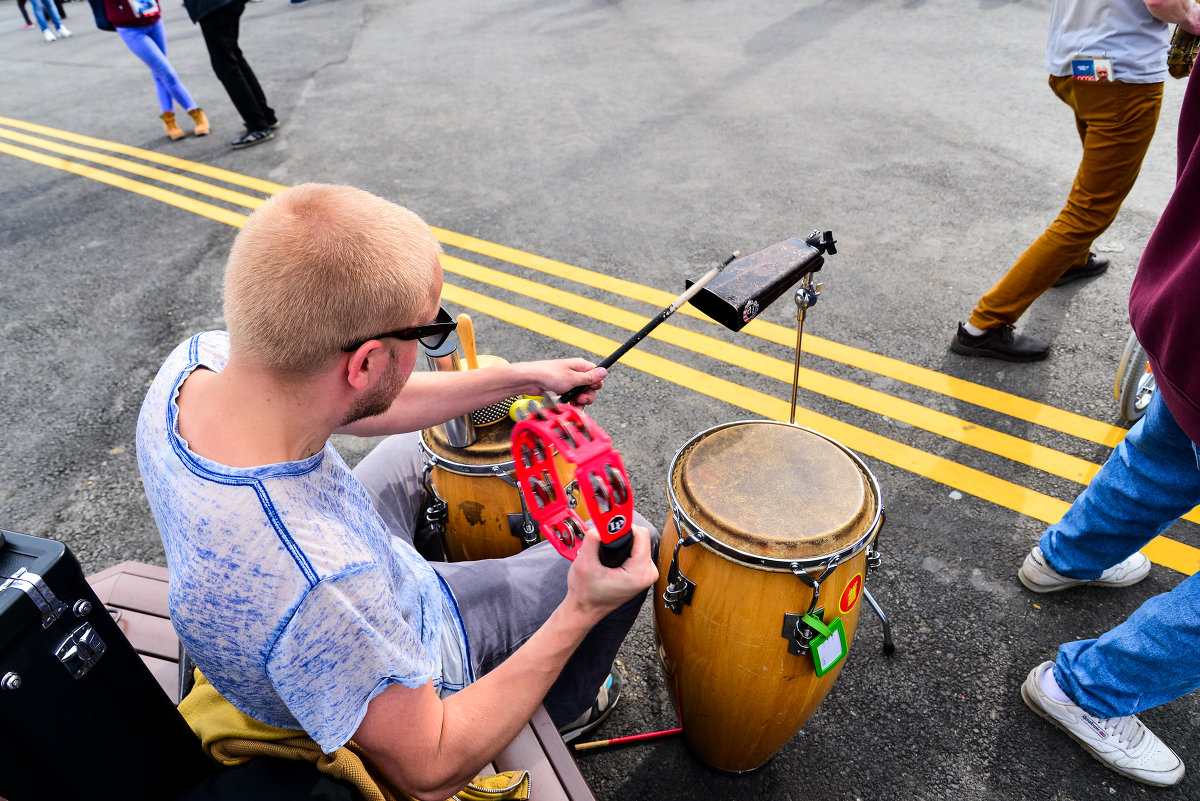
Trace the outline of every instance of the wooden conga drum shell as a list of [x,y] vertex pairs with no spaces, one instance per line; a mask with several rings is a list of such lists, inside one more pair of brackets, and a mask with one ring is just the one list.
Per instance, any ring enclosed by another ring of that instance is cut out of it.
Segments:
[[[520,514],[523,510],[521,496],[516,486],[495,474],[496,469],[516,481],[511,451],[512,421],[506,418],[500,422],[476,429],[477,441],[463,448],[451,447],[442,426],[422,430],[422,447],[437,459],[430,475],[435,492],[447,503],[447,518],[444,545],[448,562],[508,557],[519,553],[523,547],[521,539],[513,534],[508,521],[508,514]],[[563,482],[570,482],[574,475],[574,465],[560,457],[555,460]],[[576,509],[585,520],[590,517],[584,505]]]
[[[803,727],[830,691],[848,656],[819,678],[810,655],[790,653],[784,631],[784,614],[803,615],[810,608],[813,592],[791,569],[797,564],[815,579],[835,560],[837,564],[820,584],[817,607],[826,623],[841,619],[848,650],[856,632],[869,543],[878,529],[879,499],[874,480],[858,459],[836,443],[806,429],[767,421],[746,421],[703,432],[676,456],[669,487],[673,508],[658,553],[659,579],[655,587],[655,630],[666,679],[681,718],[685,740],[695,755],[719,771],[742,772],[760,768]],[[663,603],[678,539],[699,532],[705,540],[678,549],[678,570],[695,584],[693,595],[677,614]]]
[[[656,630],[664,671],[678,710],[688,746],[702,761],[721,770],[740,773],[761,767],[805,725],[830,691],[846,660],[818,679],[811,658],[789,653],[782,632],[782,610],[804,614],[813,594],[793,574],[754,571],[694,546],[680,551],[681,570],[697,583],[696,597],[680,616],[655,607]],[[821,584],[819,606],[836,607],[851,580],[865,572],[865,550],[843,566],[848,569]],[[673,521],[668,523],[659,552],[660,578],[654,590],[659,599],[666,588],[666,576],[678,532]],[[850,614],[840,614],[849,647],[855,635],[861,605],[856,602]]]

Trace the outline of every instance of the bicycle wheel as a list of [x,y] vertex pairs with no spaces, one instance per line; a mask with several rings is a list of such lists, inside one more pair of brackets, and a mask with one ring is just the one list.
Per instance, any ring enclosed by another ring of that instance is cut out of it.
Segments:
[[1135,422],[1141,418],[1153,397],[1156,387],[1155,379],[1151,371],[1145,351],[1137,340],[1135,335],[1131,334],[1119,364],[1114,390],[1118,401],[1122,417],[1129,422]]

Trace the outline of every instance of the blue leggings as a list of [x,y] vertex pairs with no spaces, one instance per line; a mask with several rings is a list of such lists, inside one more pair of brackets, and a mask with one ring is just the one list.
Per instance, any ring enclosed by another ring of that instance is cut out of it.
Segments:
[[165,26],[161,18],[151,25],[140,27],[118,27],[117,31],[129,49],[149,67],[154,78],[161,111],[165,113],[173,109],[172,100],[176,101],[185,110],[195,109],[197,106],[189,92],[179,79],[175,69],[167,59]]

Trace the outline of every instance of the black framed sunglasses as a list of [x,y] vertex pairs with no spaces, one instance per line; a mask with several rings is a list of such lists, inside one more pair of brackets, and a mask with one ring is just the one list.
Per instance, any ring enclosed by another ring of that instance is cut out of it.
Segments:
[[429,349],[435,349],[441,346],[457,327],[457,322],[443,306],[439,311],[438,315],[434,322],[383,333],[362,339],[354,343],[343,347],[342,351],[348,353],[353,352],[370,340],[388,337],[404,340],[419,340],[423,346]]

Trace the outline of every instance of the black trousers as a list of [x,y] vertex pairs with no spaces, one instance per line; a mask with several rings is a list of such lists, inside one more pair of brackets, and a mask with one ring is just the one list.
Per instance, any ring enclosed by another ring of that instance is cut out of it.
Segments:
[[247,62],[238,44],[240,18],[244,10],[246,0],[235,0],[198,20],[214,72],[225,88],[232,102],[241,116],[248,130],[253,131],[264,130],[277,121],[274,110],[270,107],[253,71]]

